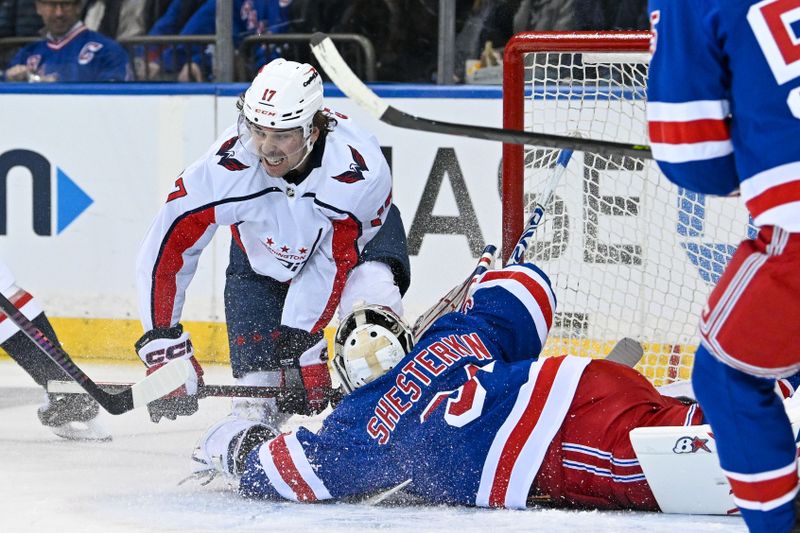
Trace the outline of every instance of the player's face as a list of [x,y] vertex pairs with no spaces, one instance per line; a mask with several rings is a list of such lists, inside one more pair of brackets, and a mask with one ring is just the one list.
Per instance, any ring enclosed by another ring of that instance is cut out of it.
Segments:
[[42,18],[46,31],[55,36],[59,37],[65,35],[79,19],[80,15],[80,2],[76,0],[36,0],[36,11]]
[[[304,134],[304,127],[285,130],[266,128],[247,124],[254,144],[257,148],[263,164],[270,176],[281,177],[297,166],[306,154],[307,148],[307,139]],[[316,129],[312,127],[311,139],[313,144],[318,135]]]

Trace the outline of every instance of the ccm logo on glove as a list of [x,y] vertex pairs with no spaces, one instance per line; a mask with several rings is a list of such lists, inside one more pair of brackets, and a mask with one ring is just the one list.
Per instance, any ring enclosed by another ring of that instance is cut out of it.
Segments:
[[185,341],[162,348],[143,354],[146,365],[150,366],[167,362],[171,360],[183,357],[188,353],[189,354],[193,353],[193,348],[191,339],[186,339]]

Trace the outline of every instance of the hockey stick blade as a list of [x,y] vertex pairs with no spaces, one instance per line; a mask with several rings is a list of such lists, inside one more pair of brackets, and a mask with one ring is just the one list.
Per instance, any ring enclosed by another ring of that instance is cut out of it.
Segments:
[[637,341],[631,338],[623,338],[615,345],[606,357],[605,360],[616,362],[632,368],[641,361],[644,351],[642,345]]
[[74,363],[69,355],[49,339],[4,295],[0,294],[0,310],[46,355],[107,411],[115,415],[124,413],[170,393],[184,383],[190,371],[190,364],[185,361],[174,361],[166,365],[143,380],[114,394],[104,391]]
[[627,156],[643,158],[652,158],[649,146],[613,142],[596,139],[586,139],[548,134],[439,121],[411,115],[389,105],[385,102],[358,78],[339,53],[332,40],[325,33],[317,32],[310,39],[312,52],[328,76],[342,92],[378,119],[393,126],[415,130],[463,136],[512,144],[523,144],[554,148],[565,148],[608,155],[619,154]]

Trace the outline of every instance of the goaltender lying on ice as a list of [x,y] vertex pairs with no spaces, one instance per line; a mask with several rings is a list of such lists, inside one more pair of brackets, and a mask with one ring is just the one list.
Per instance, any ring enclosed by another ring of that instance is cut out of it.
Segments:
[[[636,370],[614,362],[567,356],[539,359],[557,304],[547,275],[531,264],[522,264],[487,272],[480,278],[462,311],[444,315],[414,344],[409,328],[391,310],[378,306],[363,306],[344,318],[336,335],[334,368],[348,393],[315,433],[303,428],[284,434],[257,422],[228,418],[212,426],[200,440],[194,452],[195,477],[209,479],[220,473],[237,481],[240,494],[249,497],[312,502],[334,499],[380,499],[398,490],[422,502],[517,508],[538,504],[605,509],[629,509],[702,514],[730,514],[737,509],[726,480],[717,463],[714,440],[697,403],[661,394]],[[788,408],[795,425],[800,419],[800,408]]]

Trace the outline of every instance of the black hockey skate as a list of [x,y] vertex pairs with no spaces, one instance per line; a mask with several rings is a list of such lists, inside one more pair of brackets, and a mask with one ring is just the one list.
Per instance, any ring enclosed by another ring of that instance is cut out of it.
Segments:
[[97,440],[104,441],[111,440],[111,435],[101,422],[97,420],[99,413],[99,406],[96,401],[87,395],[81,394],[60,394],[48,393],[45,402],[38,410],[38,417],[42,424],[50,428],[57,436],[71,440]]

